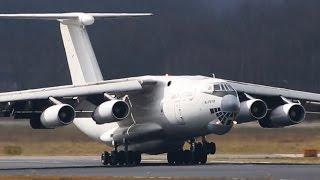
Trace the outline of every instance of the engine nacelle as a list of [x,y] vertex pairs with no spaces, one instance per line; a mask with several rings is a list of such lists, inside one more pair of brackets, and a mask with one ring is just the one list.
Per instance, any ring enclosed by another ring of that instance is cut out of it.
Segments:
[[272,128],[283,127],[301,123],[305,118],[306,113],[304,108],[302,105],[295,103],[289,103],[291,104],[286,104],[278,107],[273,110],[270,114],[268,118],[261,119],[259,122],[260,125],[265,128]]
[[236,119],[239,124],[247,122],[254,121],[261,119],[265,117],[267,113],[267,106],[265,102],[259,99],[252,99],[240,103],[240,110],[238,114]]
[[103,103],[97,107],[93,113],[92,117],[94,121],[98,124],[103,124],[107,123],[116,122],[120,121],[128,117],[128,116],[130,112],[130,108],[128,104],[124,101],[118,100],[112,100]]
[[71,124],[75,118],[75,111],[73,107],[67,104],[58,104],[60,105],[55,105],[48,108],[41,114],[40,118],[40,122],[43,127],[48,128],[54,128]]

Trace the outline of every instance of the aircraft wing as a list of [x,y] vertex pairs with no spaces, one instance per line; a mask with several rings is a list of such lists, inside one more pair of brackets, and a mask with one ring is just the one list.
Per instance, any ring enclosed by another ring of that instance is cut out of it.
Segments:
[[269,108],[271,108],[277,106],[279,101],[283,101],[282,100],[283,97],[291,100],[296,102],[300,102],[306,109],[310,113],[320,112],[320,94],[307,92],[288,89],[268,86],[248,83],[247,83],[228,80],[226,81],[238,92],[239,96],[240,99],[244,97],[246,93],[247,94],[256,98],[259,98],[263,100],[267,103]]
[[320,94],[312,93],[301,91],[292,90],[283,88],[279,88],[275,87],[260,85],[256,84],[244,83],[242,82],[228,81],[232,86],[233,88],[239,92],[247,93],[249,94],[261,96],[271,96],[269,97],[276,96],[282,96],[291,99],[296,99],[309,101],[313,101],[320,102]]
[[10,92],[4,93],[0,93],[0,117],[10,117],[12,116],[17,119],[22,119],[32,117],[32,115],[41,113],[44,110],[52,105],[49,99],[52,98],[56,99],[63,103],[69,104],[74,107],[77,113],[77,117],[90,117],[91,113],[90,112],[98,105],[106,100],[104,94],[107,93],[110,95],[114,95],[120,98],[125,95],[129,95],[141,92],[142,90],[146,90],[148,86],[148,82],[144,82],[139,80],[131,79],[122,79],[118,80],[104,81],[96,83],[80,85],[56,86],[58,87],[45,88],[29,90]]
[[75,86],[71,85],[72,86],[61,86],[49,88],[36,89],[32,90],[19,91],[4,93],[0,93],[0,103],[7,102],[21,101],[36,100],[47,99],[50,97],[60,98],[73,97],[86,96],[98,94],[109,93],[115,93],[133,91],[141,90],[142,88],[141,83],[136,80],[127,80],[129,81],[111,82],[107,83],[105,82],[92,84],[88,84]]

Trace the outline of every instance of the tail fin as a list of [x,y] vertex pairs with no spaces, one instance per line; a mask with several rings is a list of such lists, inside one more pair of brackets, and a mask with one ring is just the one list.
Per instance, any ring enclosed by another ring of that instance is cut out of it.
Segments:
[[60,22],[60,27],[66,54],[71,77],[73,84],[77,85],[92,82],[102,81],[103,77],[100,69],[94,52],[88,35],[85,27],[94,23],[95,19],[112,18],[126,17],[145,16],[153,15],[149,13],[53,13],[51,14],[0,14],[0,18],[13,19],[27,19],[50,20],[56,20]]
[[68,64],[73,84],[82,84],[92,82],[102,81],[103,77],[100,69],[94,52],[88,35],[85,27],[81,27],[76,25],[66,25],[60,22],[60,28],[63,41],[68,62]]

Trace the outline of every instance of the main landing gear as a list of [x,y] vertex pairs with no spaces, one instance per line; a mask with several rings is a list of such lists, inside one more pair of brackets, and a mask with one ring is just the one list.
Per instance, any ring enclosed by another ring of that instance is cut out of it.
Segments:
[[179,165],[186,164],[184,165],[191,164],[205,164],[207,161],[207,155],[210,154],[215,154],[216,150],[216,146],[215,143],[204,140],[201,142],[195,142],[193,139],[190,143],[190,145],[191,145],[189,150],[183,150],[183,149],[176,151],[167,153],[167,159],[169,164],[172,165]]
[[103,165],[108,166],[108,165],[115,166],[138,166],[141,162],[141,154],[140,152],[132,151],[128,151],[127,145],[124,151],[123,150],[119,151],[117,149],[117,145],[116,145],[114,150],[110,153],[106,151],[101,155],[101,161]]
[[[195,142],[195,140],[190,140],[190,149],[186,150],[181,149],[176,151],[172,151],[167,153],[167,160],[170,165],[177,165],[200,164],[205,164],[207,161],[207,156],[210,154],[215,154],[216,150],[216,145],[212,142],[207,142],[203,136],[202,142]],[[108,166],[108,165],[113,166],[136,166],[140,165],[141,161],[141,153],[134,151],[129,151],[126,144],[124,150],[117,151],[119,146],[115,145],[115,149],[110,153],[106,151],[101,155],[101,161],[103,165]]]

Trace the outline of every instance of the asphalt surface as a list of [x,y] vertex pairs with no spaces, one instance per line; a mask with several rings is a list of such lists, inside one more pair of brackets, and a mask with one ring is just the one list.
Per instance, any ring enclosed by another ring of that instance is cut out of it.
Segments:
[[64,156],[57,157],[0,157],[0,175],[40,175],[44,176],[48,175],[69,176],[119,176],[142,177],[214,177],[241,178],[258,178],[281,179],[320,179],[320,165],[288,165],[284,164],[280,165],[270,164],[245,164],[216,162],[212,161],[206,165],[170,166],[163,160],[158,160],[154,159],[144,160],[141,166],[137,167],[105,167],[100,165],[99,157],[89,156],[80,157]]

